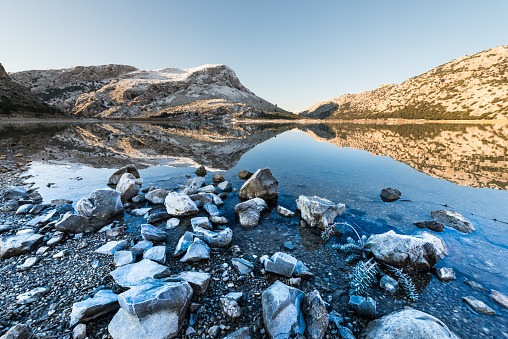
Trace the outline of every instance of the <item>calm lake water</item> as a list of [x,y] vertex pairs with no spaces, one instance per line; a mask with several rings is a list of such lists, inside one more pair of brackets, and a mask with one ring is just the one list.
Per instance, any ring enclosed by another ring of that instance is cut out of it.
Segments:
[[[33,160],[28,172],[46,201],[56,198],[68,198],[75,202],[97,188],[104,187],[113,170],[129,163],[136,163],[144,182],[143,186],[174,188],[185,181],[185,175],[193,175],[196,166],[203,165],[208,168],[207,183],[214,173],[220,172],[239,189],[244,182],[237,177],[238,171],[269,167],[279,183],[279,204],[294,210],[299,195],[316,195],[347,206],[347,214],[336,219],[354,223],[363,234],[381,233],[390,230],[405,234],[415,234],[420,230],[412,223],[430,219],[430,212],[447,206],[461,213],[471,221],[476,230],[467,235],[450,228],[439,234],[448,245],[449,255],[436,267],[452,267],[457,275],[457,281],[443,283],[431,276],[417,306],[441,318],[460,335],[467,337],[506,337],[506,311],[489,299],[487,293],[475,291],[463,283],[463,277],[479,282],[487,288],[508,293],[508,124],[396,124],[276,125],[187,126],[175,125],[102,123],[98,124],[1,126],[0,148],[7,151],[21,150]],[[259,225],[246,231],[235,222],[234,207],[238,202],[238,196],[230,196],[221,210],[230,221],[236,240],[249,245],[249,250],[258,255],[274,253],[285,241],[292,240],[300,259],[311,263],[319,278],[319,263],[314,263],[325,250],[330,256],[333,251],[321,242],[319,237],[299,228],[297,218],[289,220],[278,216],[274,209],[264,214]],[[461,302],[461,297],[472,295],[485,302],[501,315],[495,316],[478,315]],[[392,186],[402,192],[402,199],[392,203],[383,203],[379,196],[381,189]],[[440,299],[442,307],[435,307],[436,299]],[[333,267],[322,275],[333,274]]]

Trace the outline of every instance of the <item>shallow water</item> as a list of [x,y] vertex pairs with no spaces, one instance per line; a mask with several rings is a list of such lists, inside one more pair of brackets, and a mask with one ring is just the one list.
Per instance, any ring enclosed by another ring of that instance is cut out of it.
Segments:
[[[136,163],[144,180],[143,186],[174,188],[185,181],[185,175],[192,175],[198,163],[205,165],[209,171],[207,183],[218,170],[239,189],[243,182],[235,175],[240,171],[269,167],[279,183],[279,204],[294,210],[299,195],[317,195],[347,206],[347,215],[336,218],[354,225],[364,234],[380,233],[392,229],[398,233],[415,234],[421,230],[412,225],[414,221],[431,220],[430,212],[446,205],[467,217],[477,230],[467,235],[450,228],[439,234],[448,245],[449,255],[436,267],[453,267],[458,279],[446,284],[429,275],[428,286],[420,301],[422,308],[434,310],[433,315],[455,318],[453,327],[461,328],[468,318],[487,328],[479,337],[504,336],[507,312],[489,299],[488,295],[476,292],[462,282],[463,276],[476,281],[487,287],[508,294],[508,223],[508,166],[508,127],[504,125],[451,125],[447,124],[395,125],[368,125],[352,124],[307,126],[285,125],[229,126],[225,127],[127,124],[98,124],[65,127],[44,134],[38,126],[37,133],[16,138],[16,133],[4,134],[3,147],[15,144],[24,147],[34,160],[28,172],[46,201],[56,198],[67,198],[75,202],[97,188],[103,187],[114,169],[131,162]],[[311,265],[318,279],[331,274],[329,270],[320,268],[319,258],[325,249],[318,235],[298,227],[297,218],[287,219],[279,216],[273,207],[263,214],[260,224],[253,229],[243,229],[235,222],[234,207],[238,202],[237,195],[231,195],[221,209],[235,232],[235,239],[257,255],[274,253],[289,239],[296,247],[294,254]],[[474,314],[459,299],[472,293],[502,315],[497,318]],[[402,193],[402,200],[391,203],[382,202],[378,194],[385,187],[398,188]],[[504,324],[496,330],[490,326],[495,322]],[[175,240],[183,230],[183,226],[175,234]],[[436,310],[435,304],[442,304],[441,311]],[[34,146],[33,139],[43,140]]]

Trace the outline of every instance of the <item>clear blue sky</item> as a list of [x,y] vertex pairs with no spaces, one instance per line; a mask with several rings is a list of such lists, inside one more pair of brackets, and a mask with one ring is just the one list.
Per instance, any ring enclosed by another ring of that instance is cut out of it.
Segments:
[[128,64],[143,69],[155,69],[167,67],[189,68],[205,64],[223,63],[234,69],[243,84],[258,95],[286,109],[296,111],[305,109],[317,102],[344,94],[374,89],[384,83],[398,83],[458,57],[508,43],[508,1],[410,1],[406,0],[392,1],[299,1],[263,0],[247,1],[193,0],[173,1],[167,0],[123,1],[25,0],[0,0],[0,61],[9,72],[33,69],[64,68],[80,65],[93,65],[113,63]]

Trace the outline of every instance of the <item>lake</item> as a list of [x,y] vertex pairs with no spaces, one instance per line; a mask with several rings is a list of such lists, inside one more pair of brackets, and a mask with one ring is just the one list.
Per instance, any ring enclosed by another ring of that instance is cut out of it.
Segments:
[[[352,123],[307,125],[301,124],[235,124],[221,126],[108,122],[91,124],[0,125],[2,151],[22,152],[33,161],[27,172],[46,202],[56,198],[65,198],[77,201],[95,189],[103,187],[114,170],[129,163],[135,163],[144,181],[143,185],[173,189],[186,180],[186,175],[194,175],[196,166],[203,165],[208,169],[207,183],[211,183],[212,175],[219,172],[239,190],[243,182],[236,175],[241,170],[254,170],[269,167],[279,183],[278,204],[295,211],[298,195],[316,195],[347,206],[346,214],[337,218],[337,222],[349,222],[362,234],[382,233],[391,230],[404,234],[415,234],[421,230],[412,224],[417,221],[431,220],[430,211],[447,208],[460,212],[471,222],[476,230],[470,234],[464,234],[450,228],[438,234],[447,243],[449,254],[436,267],[452,267],[458,279],[447,283],[439,281],[430,271],[415,275],[421,298],[413,306],[430,313],[443,320],[450,328],[463,337],[506,337],[508,312],[488,298],[488,293],[474,290],[463,282],[464,278],[478,282],[485,287],[508,293],[508,123],[426,123],[398,124]],[[231,194],[221,209],[234,233],[234,242],[254,258],[280,250],[289,251],[282,245],[290,240],[296,248],[289,253],[308,263],[316,277],[307,286],[315,285],[333,304],[347,286],[346,276],[349,269],[341,256],[329,244],[343,242],[346,237],[355,235],[347,228],[342,239],[334,239],[326,245],[316,233],[298,226],[298,218],[287,219],[278,215],[273,205],[262,217],[259,225],[251,229],[243,229],[235,219],[234,207],[239,201],[238,196]],[[486,303],[500,315],[495,316],[479,315],[461,301],[462,297],[472,295]],[[404,302],[377,290],[374,296],[382,313],[401,307]],[[383,202],[378,194],[388,186],[402,191],[402,199],[391,203]],[[173,237],[175,242],[184,230],[178,230]]]

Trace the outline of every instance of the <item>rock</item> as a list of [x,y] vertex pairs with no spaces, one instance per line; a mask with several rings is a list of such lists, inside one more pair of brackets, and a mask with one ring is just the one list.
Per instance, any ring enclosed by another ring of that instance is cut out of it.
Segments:
[[228,219],[222,216],[210,216],[209,219],[210,222],[215,225],[226,225],[229,221]]
[[313,274],[308,268],[302,261],[297,259],[297,262],[295,268],[293,272],[293,276],[298,277],[306,278],[310,278],[313,277]]
[[251,339],[251,338],[248,327],[243,327],[232,333],[223,339]]
[[146,240],[138,242],[135,246],[134,246],[130,248],[131,253],[132,252],[138,257],[142,256],[145,251],[153,247],[153,243],[151,241],[147,241]]
[[297,333],[303,334],[305,330],[305,322],[300,307],[302,300],[304,296],[303,292],[295,288],[287,286],[279,281],[277,281],[262,293],[262,307],[264,324],[268,333],[272,339],[279,338],[287,338],[296,336]]
[[393,294],[399,290],[399,286],[398,282],[394,279],[386,275],[385,275],[381,278],[380,283],[380,287],[392,294]]
[[329,317],[328,313],[326,309],[326,305],[322,299],[318,291],[315,290],[306,294],[303,300],[302,308],[303,314],[304,312],[307,328],[306,326],[305,337],[308,339],[322,339],[325,335],[328,327],[329,321]]
[[288,278],[292,276],[297,263],[297,259],[285,253],[281,252],[276,252],[270,259],[266,258],[263,263],[266,271],[271,272],[282,275]]
[[49,251],[49,247],[45,246],[41,246],[36,252],[36,255],[43,255]]
[[244,259],[240,258],[232,258],[232,263],[236,268],[241,275],[244,275],[249,273],[253,271],[254,267],[253,263]]
[[456,278],[454,272],[452,268],[448,268],[444,267],[446,268],[440,268],[436,270],[436,274],[439,279],[442,280],[455,280]]
[[323,230],[329,225],[332,224],[336,216],[342,214],[346,207],[342,204],[335,204],[329,200],[315,196],[308,196],[300,195],[296,202],[297,208],[300,209],[302,219],[305,220],[310,227],[316,227]]
[[188,283],[184,282],[169,282],[151,281],[135,287],[119,295],[119,302],[121,307],[110,323],[108,327],[109,332],[113,339],[127,339],[131,338],[142,339],[161,339],[172,338],[176,336],[187,313],[192,293],[192,289]]
[[166,253],[166,247],[164,246],[154,246],[144,252],[143,257],[144,259],[148,259],[156,262],[160,264],[166,264],[167,260]]
[[152,224],[152,225],[156,224],[161,221],[164,220],[168,219],[170,216],[167,212],[155,212],[148,217],[147,222],[148,224]]
[[166,198],[169,193],[169,191],[165,189],[155,189],[145,194],[145,199],[154,204],[164,204]]
[[145,196],[146,195],[142,193],[140,194],[135,195],[137,196],[132,197],[131,201],[135,204],[139,204],[143,203],[147,200]]
[[282,216],[286,217],[291,218],[295,216],[295,213],[286,208],[279,205],[277,207],[277,212]]
[[207,230],[211,230],[212,228],[212,226],[209,221],[207,217],[195,217],[191,219],[191,226],[193,230],[194,231],[195,231],[199,228]]
[[278,197],[278,182],[273,176],[269,167],[264,169],[258,169],[242,186],[239,193],[239,198],[243,199],[247,199],[260,198],[266,200],[272,199]]
[[480,291],[488,292],[488,289],[485,288],[480,284],[474,281],[469,280],[466,278],[464,278],[464,283],[473,288]]
[[391,188],[384,188],[386,189],[382,189],[380,196],[383,202],[393,202],[400,199],[401,197],[401,193],[399,190]]
[[52,256],[52,258],[56,259],[60,259],[64,257],[68,252],[67,250],[62,250]]
[[369,322],[363,331],[361,337],[365,339],[392,338],[417,339],[459,339],[442,321],[426,313],[408,308],[393,312],[378,319]]
[[447,226],[454,228],[460,232],[465,233],[470,233],[475,230],[471,223],[462,215],[460,213],[450,210],[437,210],[431,212],[431,217]]
[[239,215],[241,225],[248,228],[253,227],[257,225],[259,220],[261,211],[268,208],[267,204],[263,199],[259,198],[254,198],[247,201],[240,203],[235,206],[235,210]]
[[141,234],[144,240],[148,241],[159,242],[165,242],[167,238],[167,236],[166,232],[155,227],[149,224],[142,224],[141,227]]
[[28,324],[19,324],[12,326],[0,339],[29,339],[33,338],[33,332],[31,328]]
[[208,185],[197,189],[198,194],[199,193],[203,192],[204,193],[208,193],[217,194],[217,189],[212,185]]
[[96,253],[108,255],[113,255],[118,251],[123,249],[127,247],[127,241],[125,240],[121,240],[119,241],[111,241],[103,245],[96,250],[95,251]]
[[39,204],[43,201],[43,199],[42,195],[38,192],[34,192],[30,194],[29,194],[28,198]]
[[204,166],[202,165],[196,169],[195,174],[200,177],[202,177],[206,176],[207,172]]
[[22,214],[26,214],[30,212],[30,210],[35,206],[32,204],[26,204],[19,206],[17,210],[16,209],[16,214],[18,215]]
[[360,315],[373,319],[376,318],[376,302],[372,298],[353,295],[350,298],[348,305],[351,309]]
[[7,212],[10,211],[17,210],[19,207],[19,205],[17,201],[15,200],[7,200],[3,205],[3,210]]
[[223,200],[227,199],[228,195],[226,192],[220,192],[222,193],[218,194],[218,197]]
[[145,208],[134,209],[129,212],[129,214],[136,216],[144,216],[153,209],[151,207],[147,207]]
[[447,255],[447,247],[443,240],[435,235],[428,232],[421,232],[414,236],[396,234],[393,230],[385,233],[373,235],[367,240],[367,247],[371,250],[374,257],[378,260],[386,263],[390,265],[400,267],[408,272],[428,269],[434,266],[438,261]]
[[74,233],[74,234],[87,232],[95,230],[89,222],[88,217],[68,212],[63,215],[61,215],[55,226],[56,229],[62,232]]
[[329,317],[329,323],[335,324],[338,329],[344,321],[343,317],[336,311],[334,310],[330,312]]
[[495,290],[491,290],[491,294],[489,296],[490,298],[505,308],[507,308],[508,310],[508,297],[500,292]]
[[291,250],[293,250],[295,248],[294,244],[290,241],[286,241],[288,242],[284,242],[283,245],[286,249]]
[[141,188],[143,182],[143,178],[136,178],[133,174],[129,173],[124,173],[121,177],[116,187],[116,191],[120,192],[122,201],[125,202],[131,199],[138,194]]
[[6,232],[10,231],[13,227],[14,226],[8,225],[0,225],[0,234]]
[[110,274],[118,285],[125,288],[132,287],[143,283],[151,279],[157,279],[169,276],[170,272],[168,267],[159,264],[147,259],[140,260],[140,262],[119,267],[110,273]]
[[179,226],[180,222],[181,221],[177,218],[170,218],[167,222],[166,230],[167,229],[173,229]]
[[187,250],[187,251],[183,258],[180,259],[180,262],[187,263],[194,263],[202,261],[208,261],[210,258],[210,250],[209,246],[200,239],[196,238]]
[[167,211],[170,215],[177,216],[190,216],[195,215],[199,212],[198,208],[194,202],[190,199],[188,195],[174,192],[170,192],[167,196],[165,200],[165,204]]
[[444,225],[441,223],[437,221],[418,221],[420,222],[415,222],[414,225],[420,228],[426,228],[433,231],[437,232],[441,232],[444,231]]
[[5,192],[2,198],[4,201],[7,200],[17,200],[28,197],[28,194],[26,188],[22,186],[12,186]]
[[120,237],[125,235],[125,230],[124,226],[117,226],[119,227],[114,227],[107,230],[106,232],[106,236],[112,238]]
[[32,233],[26,233],[24,234],[19,234],[0,238],[0,260],[6,259],[12,257],[17,256],[28,253],[34,250],[37,246],[41,244],[45,236],[41,235]]
[[246,170],[242,170],[238,173],[238,177],[243,180],[246,180],[250,178],[253,174],[253,173]]
[[111,176],[108,180],[107,185],[117,185],[119,182],[121,178],[125,173],[129,173],[133,175],[135,179],[136,178],[140,178],[139,172],[137,170],[133,164],[129,164],[129,165],[123,167],[115,172]]
[[114,294],[111,290],[100,290],[95,294],[93,298],[87,299],[73,304],[72,311],[70,317],[71,317],[69,326],[71,327],[78,323],[90,321],[110,312],[115,311],[119,308],[118,299],[118,295]]
[[232,184],[228,181],[224,181],[220,183],[216,186],[223,192],[231,192],[232,190]]
[[210,274],[201,272],[189,271],[185,272],[181,272],[177,277],[190,284],[195,294],[201,295],[205,294],[210,282],[211,278]]
[[114,253],[114,261],[115,267],[125,266],[126,265],[134,263],[136,259],[136,255],[133,253],[134,252],[121,250]]
[[31,208],[29,212],[29,213],[35,215],[40,213],[40,212],[50,206],[46,204],[38,204]]
[[193,234],[190,232],[186,232],[179,240],[174,253],[173,256],[177,257],[185,253],[186,251],[193,242],[194,238]]
[[43,225],[49,222],[57,212],[57,210],[51,210],[51,211],[46,214],[47,215],[42,215],[38,216],[27,223],[27,226],[33,227],[39,224],[43,224]]
[[87,199],[83,198],[77,202],[75,209],[78,214],[87,217],[91,217],[103,219],[109,219],[117,215],[121,214],[124,210],[122,202],[120,198],[120,193],[112,189],[108,188],[106,189],[99,189],[92,192]]
[[203,207],[206,202],[211,202],[217,206],[219,207],[223,205],[224,203],[223,201],[218,195],[210,193],[198,193],[198,195],[200,195],[207,201],[204,201],[203,205]]
[[215,204],[209,203],[205,203],[204,208],[207,213],[211,216],[219,216],[220,214],[219,210],[218,209]]
[[338,329],[340,334],[342,338],[343,339],[356,339],[356,338],[350,329],[344,326],[338,326]]
[[18,271],[25,271],[30,269],[38,263],[39,259],[38,257],[30,257],[26,259],[22,265],[20,265],[17,267]]
[[78,324],[73,330],[73,339],[85,339],[87,338],[86,329],[86,325],[84,324]]
[[219,299],[222,312],[228,317],[234,319],[239,318],[241,315],[241,309],[238,303],[238,299],[236,293],[233,292],[221,297]]
[[64,199],[53,199],[52,201],[51,199],[50,205],[56,207],[58,205],[65,205],[72,204],[73,202],[72,200]]
[[205,181],[205,177],[199,177],[199,176],[187,180],[184,184],[182,189],[181,189],[180,193],[190,195],[196,193],[197,190],[202,187]]
[[53,234],[53,235],[51,239],[45,244],[48,246],[53,246],[61,243],[64,239],[65,234],[63,232],[57,231]]
[[480,313],[488,315],[492,314],[492,315],[497,313],[493,310],[483,302],[471,296],[466,296],[468,297],[463,297],[461,300],[465,302],[475,310]]
[[49,288],[43,287],[38,287],[26,292],[21,294],[16,297],[17,301],[15,302],[18,304],[28,304],[32,303],[36,301],[49,292]]
[[225,179],[224,176],[220,173],[218,173],[213,176],[212,181],[217,184],[222,182],[226,180]]
[[194,236],[201,239],[208,245],[213,248],[217,248],[226,247],[231,243],[233,234],[232,230],[229,227],[219,232],[215,232],[207,230],[200,228],[194,231]]

